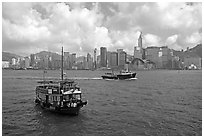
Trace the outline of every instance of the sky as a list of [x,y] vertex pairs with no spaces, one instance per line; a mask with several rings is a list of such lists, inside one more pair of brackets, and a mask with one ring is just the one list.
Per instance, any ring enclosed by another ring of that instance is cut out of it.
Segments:
[[65,51],[79,55],[85,55],[90,52],[93,55],[94,50],[96,47],[99,54],[100,47],[107,47],[107,51],[115,51],[118,49],[124,49],[127,53],[133,55],[134,47],[138,45],[138,38],[142,31],[143,45],[144,48],[151,46],[167,46],[172,49],[179,50],[193,47],[202,42],[202,3],[197,2],[197,3],[173,2],[172,3],[162,2],[155,3],[151,2],[141,3],[143,2],[86,2],[76,3],[44,2],[16,2],[2,2],[2,51],[13,53],[23,56],[27,56],[32,53],[37,53],[41,51],[47,51],[60,53],[62,45]]

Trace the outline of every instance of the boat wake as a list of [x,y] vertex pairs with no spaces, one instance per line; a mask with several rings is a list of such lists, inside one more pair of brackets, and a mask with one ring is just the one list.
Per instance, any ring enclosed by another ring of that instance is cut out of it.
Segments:
[[132,78],[128,79],[125,79],[130,81],[133,80],[137,80],[137,78]]
[[68,79],[77,80],[101,80],[103,78],[95,78],[83,77],[72,77],[74,78],[70,78]]
[[133,81],[138,79],[136,78],[131,78],[129,79],[120,80],[118,79],[105,79],[103,80],[110,81]]

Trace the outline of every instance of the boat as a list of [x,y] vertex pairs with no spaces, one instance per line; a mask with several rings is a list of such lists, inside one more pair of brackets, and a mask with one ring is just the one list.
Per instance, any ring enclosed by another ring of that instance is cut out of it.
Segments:
[[105,75],[100,76],[104,79],[112,79],[117,80],[118,78],[116,74],[112,73],[105,73]]
[[137,73],[136,72],[126,71],[120,71],[120,73],[119,74],[109,73],[105,73],[105,75],[100,76],[104,79],[120,80],[123,80],[135,78]]
[[125,71],[121,71],[120,74],[117,75],[117,76],[119,80],[123,80],[128,79],[135,78],[137,73],[135,72]]
[[66,79],[63,78],[63,49],[62,47],[62,51],[61,76],[61,80],[54,81],[52,80],[47,80],[47,82],[44,78],[43,81],[39,81],[37,82],[41,84],[36,87],[36,98],[35,100],[36,104],[40,105],[43,109],[59,113],[66,114],[74,115],[78,115],[81,108],[87,104],[87,101],[83,101],[82,98],[82,93],[80,88],[76,82],[74,80]]

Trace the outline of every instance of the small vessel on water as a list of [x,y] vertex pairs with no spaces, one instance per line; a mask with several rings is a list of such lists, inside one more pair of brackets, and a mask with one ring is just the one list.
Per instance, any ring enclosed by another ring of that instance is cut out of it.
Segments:
[[129,79],[137,77],[136,76],[136,72],[125,71],[121,71],[120,74],[117,75],[118,79],[121,80]]
[[120,73],[118,74],[114,74],[113,72],[111,73],[105,73],[105,75],[100,76],[104,79],[108,79],[119,80],[124,80],[128,79],[135,78],[137,73],[136,72],[124,71],[120,71]]
[[63,47],[62,49],[62,55],[61,80],[57,81],[48,81],[42,80],[44,81],[39,81],[40,85],[36,87],[36,97],[35,102],[41,106],[42,108],[47,110],[56,112],[64,114],[67,114],[78,115],[80,108],[87,104],[87,101],[82,101],[82,94],[80,88],[75,81],[67,79],[64,80],[63,77]]
[[118,78],[116,74],[112,73],[105,73],[105,75],[100,76],[104,79],[112,79],[117,80]]

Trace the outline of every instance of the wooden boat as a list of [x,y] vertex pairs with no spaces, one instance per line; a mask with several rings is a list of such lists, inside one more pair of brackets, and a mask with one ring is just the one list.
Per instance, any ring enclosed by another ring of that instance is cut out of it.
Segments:
[[42,80],[44,81],[39,81],[40,85],[36,87],[36,97],[35,102],[41,106],[42,108],[47,110],[64,114],[67,114],[78,115],[80,108],[87,104],[87,101],[82,101],[82,94],[80,89],[76,82],[72,80],[66,79],[64,81],[63,76],[63,47],[62,50],[62,61],[61,76],[61,80],[57,81],[48,81]]

